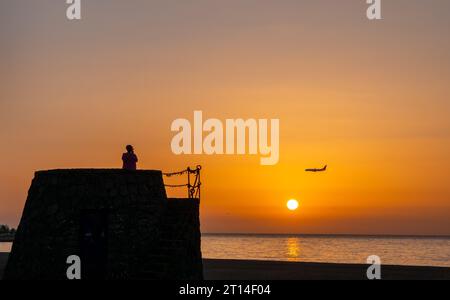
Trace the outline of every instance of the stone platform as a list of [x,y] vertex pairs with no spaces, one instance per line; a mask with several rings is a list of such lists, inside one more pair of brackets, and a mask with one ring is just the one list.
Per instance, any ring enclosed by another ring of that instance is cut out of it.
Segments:
[[5,279],[66,279],[67,256],[78,255],[81,259],[82,279],[203,279],[203,272],[200,245],[199,199],[167,199],[161,171],[88,170],[58,170],[37,172],[33,180],[5,272]]

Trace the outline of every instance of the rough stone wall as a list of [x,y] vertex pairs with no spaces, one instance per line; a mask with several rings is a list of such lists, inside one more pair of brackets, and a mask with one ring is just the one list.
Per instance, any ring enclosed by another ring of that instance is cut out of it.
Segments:
[[158,238],[159,242],[142,263],[143,269],[143,273],[138,276],[142,278],[164,280],[170,279],[179,280],[198,280],[203,278],[203,268],[201,248],[201,237],[199,217],[199,211],[200,201],[197,199],[168,199],[168,207],[164,215]]
[[52,171],[37,172],[32,183],[5,273],[5,279],[66,279],[67,264],[66,260],[69,255],[81,255],[81,218],[86,211],[103,211],[107,216],[107,236],[106,267],[104,278],[109,279],[202,279],[200,244],[199,203],[195,200],[167,200],[161,171],[88,170],[57,170]]

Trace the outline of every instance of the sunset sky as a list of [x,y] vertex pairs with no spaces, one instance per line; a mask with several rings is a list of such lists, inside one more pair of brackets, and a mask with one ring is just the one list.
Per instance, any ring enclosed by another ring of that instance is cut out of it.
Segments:
[[[65,0],[0,0],[0,158],[0,222],[17,226],[35,170],[62,168],[120,168],[125,144],[133,144],[140,159],[139,168],[175,171],[199,164],[203,165],[202,232],[394,234],[450,235],[450,36],[450,0],[409,0],[383,1],[383,21],[367,21],[365,0],[156,0],[83,0],[82,21],[67,21]],[[280,118],[280,163],[275,166],[260,166],[258,156],[174,156],[171,151],[171,122],[179,117],[192,120],[194,110],[202,110],[205,118]],[[300,201],[300,209],[294,212],[287,210],[286,203],[291,197]],[[320,167],[330,165],[327,173],[304,173],[305,168]]]

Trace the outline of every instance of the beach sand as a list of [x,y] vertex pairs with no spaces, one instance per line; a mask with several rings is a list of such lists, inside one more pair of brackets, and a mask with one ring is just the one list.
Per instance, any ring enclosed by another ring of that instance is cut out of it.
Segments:
[[[204,274],[206,280],[362,280],[366,279],[366,271],[368,266],[363,265],[330,264],[308,263],[284,262],[258,261],[236,260],[218,260],[204,259]],[[382,273],[383,279],[392,280],[450,280],[450,268],[418,267],[394,266],[382,266]],[[0,276],[2,276],[8,257],[8,253],[0,253]]]
[[[213,280],[363,280],[367,279],[367,265],[335,264],[311,263],[283,262],[261,261],[214,260],[204,260],[204,274],[206,279]],[[417,267],[397,266],[382,266],[382,279],[391,280],[450,280],[450,268]]]
[[7,261],[8,257],[8,253],[0,253],[0,278],[2,278],[5,266],[6,266]]

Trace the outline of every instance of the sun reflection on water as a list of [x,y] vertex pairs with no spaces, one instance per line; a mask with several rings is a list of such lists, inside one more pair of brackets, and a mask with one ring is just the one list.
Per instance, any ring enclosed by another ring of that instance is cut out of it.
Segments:
[[296,238],[287,238],[286,241],[286,245],[288,261],[298,261],[300,256],[301,250],[300,239]]

